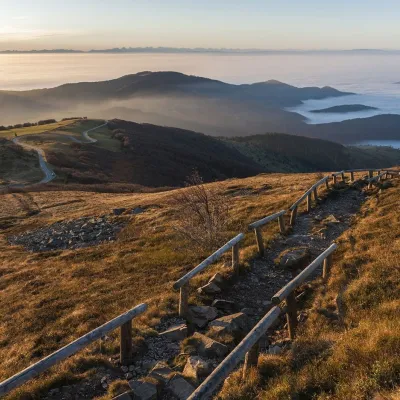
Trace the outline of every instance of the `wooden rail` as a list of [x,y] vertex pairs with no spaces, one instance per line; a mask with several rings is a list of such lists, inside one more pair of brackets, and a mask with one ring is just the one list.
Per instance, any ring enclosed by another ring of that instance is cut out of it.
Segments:
[[342,177],[342,181],[345,181],[345,171],[341,171],[339,172],[333,173],[332,176],[333,181],[332,182],[334,185],[337,184],[337,177],[340,176]]
[[346,173],[350,173],[350,180],[353,181],[354,181],[354,173],[359,172],[368,172],[369,179],[370,178],[372,177],[374,172],[378,172],[381,170],[379,169],[349,169],[342,172]]
[[387,177],[388,173],[389,172],[385,171],[383,172],[378,174],[377,176],[369,178],[368,183],[369,181],[368,188],[371,189],[372,187],[373,182],[379,182],[385,177]]
[[296,220],[298,207],[301,202],[307,198],[307,211],[309,212],[311,211],[312,195],[313,193],[314,197],[314,201],[318,201],[318,196],[317,191],[318,187],[324,184],[325,184],[327,189],[329,189],[329,185],[328,181],[330,176],[326,176],[320,180],[316,183],[301,196],[289,209],[291,211],[291,215],[290,224],[292,227],[294,225]]
[[286,210],[282,210],[282,211],[266,217],[253,223],[248,226],[248,231],[254,230],[260,256],[264,256],[265,250],[262,233],[262,227],[271,221],[278,220],[280,231],[283,235],[286,231],[285,226],[284,215],[286,212]]
[[307,267],[299,274],[272,297],[272,302],[275,304],[279,304],[285,300],[286,302],[286,311],[289,336],[292,340],[295,337],[297,325],[297,304],[294,292],[294,290],[298,287],[323,263],[323,279],[326,279],[332,265],[332,253],[339,247],[335,244],[333,244],[322,253]]
[[190,280],[195,276],[201,272],[208,266],[212,264],[218,260],[224,253],[231,249],[232,249],[232,266],[235,274],[239,274],[239,247],[240,241],[244,239],[244,234],[240,233],[215,252],[173,284],[173,287],[175,290],[180,289],[179,309],[179,315],[182,317],[188,317],[188,306],[189,284]]
[[147,304],[141,304],[86,334],[73,342],[60,349],[6,380],[0,383],[0,395],[4,395],[25,383],[56,364],[76,353],[95,341],[100,339],[108,333],[119,327],[121,328],[120,343],[120,349],[121,363],[125,365],[132,362],[132,319],[146,311]]
[[192,394],[187,400],[203,400],[209,398],[218,388],[239,363],[245,358],[243,369],[243,378],[246,378],[251,367],[257,367],[259,354],[259,340],[266,334],[268,329],[274,324],[282,312],[286,312],[290,338],[294,339],[297,322],[297,312],[296,299],[294,295],[294,290],[310,276],[315,270],[319,266],[323,263],[323,276],[325,280],[332,264],[332,254],[337,248],[337,244],[333,244],[321,254],[306,268],[275,295],[273,296],[272,300],[276,305],[286,299],[286,307],[283,309],[275,305],[256,325],[248,334],[208,377]]
[[[223,381],[234,369],[245,356],[247,361],[249,361],[249,354],[254,346],[257,346],[258,342],[261,338],[274,323],[280,315],[281,311],[279,307],[275,306],[267,313],[238,345],[221,363],[208,377],[192,394],[187,400],[203,400],[213,393]],[[249,362],[247,362],[247,368],[250,367]]]

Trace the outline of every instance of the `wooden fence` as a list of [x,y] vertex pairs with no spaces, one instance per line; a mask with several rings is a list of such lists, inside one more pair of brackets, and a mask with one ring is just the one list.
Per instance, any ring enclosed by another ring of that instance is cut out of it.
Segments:
[[348,169],[350,170],[346,170],[342,171],[345,173],[349,173],[350,175],[350,181],[353,182],[354,180],[354,174],[358,172],[368,172],[368,177],[372,177],[374,172],[378,171],[380,170],[374,169]]
[[254,230],[260,256],[264,256],[265,251],[262,233],[262,227],[271,221],[278,220],[280,231],[283,235],[286,231],[285,226],[284,216],[287,210],[282,210],[282,211],[266,217],[253,223],[248,226],[248,231]]
[[123,365],[129,365],[132,361],[132,319],[146,311],[147,304],[141,304],[86,334],[82,336],[78,339],[62,348],[6,380],[0,383],[0,395],[4,395],[45,371],[51,367],[81,350],[95,341],[100,339],[113,330],[120,327],[120,360]]
[[337,244],[333,244],[321,254],[307,267],[291,281],[272,297],[272,301],[274,304],[278,304],[285,300],[287,309],[286,313],[287,317],[288,332],[290,339],[294,339],[297,326],[297,307],[294,293],[295,289],[301,285],[322,263],[323,265],[323,271],[322,273],[323,279],[326,279],[332,265],[332,254],[337,248]]
[[[310,212],[312,205],[312,195],[314,195],[314,200],[318,202],[318,195],[317,190],[321,185],[325,184],[327,189],[329,189],[329,175],[320,180],[316,183],[301,196],[289,209],[291,212],[290,225],[294,226],[298,211],[298,206],[307,198],[307,211]],[[336,174],[343,174],[343,172],[339,172],[341,173]]]
[[333,173],[332,176],[332,182],[334,185],[337,184],[337,177],[341,175],[342,181],[345,181],[345,171],[341,171],[339,172]]
[[332,263],[332,254],[337,248],[337,244],[333,244],[322,253],[307,267],[291,281],[272,297],[272,302],[279,305],[282,301],[286,301],[286,306],[282,308],[276,305],[264,316],[248,334],[193,393],[187,400],[203,400],[208,398],[222,384],[224,380],[237,366],[244,358],[243,377],[247,377],[250,368],[257,366],[259,355],[259,340],[266,334],[268,329],[275,323],[282,312],[286,312],[290,339],[294,338],[297,325],[297,303],[294,292],[307,278],[314,273],[317,268],[323,264],[323,270],[322,275],[325,280],[329,273]]
[[217,261],[226,252],[232,248],[232,267],[235,274],[239,274],[239,249],[240,241],[244,239],[244,234],[240,233],[215,252],[173,284],[175,290],[180,289],[179,306],[179,315],[182,317],[188,317],[188,301],[190,286],[190,280],[195,276],[201,272],[207,267]]
[[385,178],[383,177],[387,177],[388,173],[389,172],[385,172],[387,171],[380,173],[376,176],[374,177],[370,177],[368,180],[368,187],[369,189],[372,188],[374,182],[379,182]]
[[[203,399],[215,390],[244,357],[246,358],[244,371],[245,375],[249,367],[257,364],[258,356],[258,342],[283,311],[287,314],[289,336],[294,339],[297,323],[297,308],[294,290],[302,283],[315,271],[317,267],[323,264],[323,278],[326,279],[332,263],[332,254],[337,247],[336,243],[332,244],[295,278],[291,281],[272,297],[272,303],[278,304],[285,300],[286,304],[284,310],[275,305],[260,321],[241,342],[197,389],[189,399]],[[115,329],[120,327],[120,360],[122,365],[129,365],[132,361],[132,320],[137,316],[145,312],[147,308],[147,304],[141,304],[97,328],[10,378],[0,383],[0,395],[6,394],[58,363],[76,353]],[[188,301],[190,280],[210,265],[220,259],[223,254],[232,249],[232,267],[236,275],[239,271],[239,246],[245,235],[240,233],[173,284],[175,290],[180,290],[179,303],[179,316],[188,317]],[[369,171],[369,185],[390,175],[400,177],[400,171],[392,170],[386,170],[373,177],[374,170],[351,170],[341,171],[325,177],[314,184],[288,209],[291,213],[290,224],[294,225],[298,210],[298,206],[307,198],[307,210],[311,211],[312,194],[316,202],[318,198],[317,188],[325,184],[329,190],[329,180],[331,176],[335,185],[338,175],[345,181],[345,173],[350,173],[353,182],[355,172]],[[260,255],[264,255],[264,246],[261,228],[271,221],[278,220],[280,232],[285,233],[284,217],[286,210],[281,211],[266,217],[249,225],[249,231],[254,229]]]
[[[239,242],[244,239],[244,234],[241,233],[234,238],[177,281],[172,285],[175,290],[180,290],[179,303],[179,315],[182,317],[188,317],[188,311],[189,283],[190,279],[201,272],[208,266],[217,261],[224,253],[232,248],[232,266],[236,274],[239,272]],[[368,176],[374,180],[381,179],[381,174],[377,176],[373,177],[373,173],[381,170],[373,169],[352,169],[350,170],[343,170],[324,177],[314,184],[289,208],[290,213],[290,225],[293,226],[296,221],[299,206],[303,201],[307,199],[307,212],[311,212],[313,196],[316,203],[318,200],[318,189],[325,184],[326,190],[330,189],[329,181],[332,177],[333,184],[337,184],[337,177],[340,176],[342,181],[346,180],[345,174],[350,172],[350,178],[353,182],[355,172],[368,172]],[[279,228],[282,234],[286,232],[285,219],[286,209],[265,217],[255,222],[251,223],[248,227],[249,232],[254,229],[259,255],[264,257],[265,251],[264,242],[262,232],[262,227],[273,221],[278,220]],[[392,171],[393,175],[397,173],[400,175],[400,171]],[[384,175],[390,171],[385,170]]]
[[[300,273],[273,296],[271,300],[275,305],[259,322],[239,344],[192,394],[187,400],[203,400],[208,398],[223,382],[244,358],[243,376],[246,377],[251,367],[257,366],[259,354],[259,341],[284,311],[286,315],[288,332],[290,339],[294,339],[296,334],[298,310],[295,290],[322,265],[322,277],[325,282],[332,266],[332,256],[338,246],[334,243],[322,253]],[[368,172],[369,181],[379,181],[390,174],[390,170],[383,171],[370,169],[355,169],[351,170],[344,170],[323,178],[308,189],[289,209],[291,215],[290,224],[294,225],[297,216],[298,206],[307,198],[307,212],[311,210],[312,195],[317,202],[318,198],[317,189],[324,184],[329,189],[329,180],[332,176],[332,183],[337,185],[337,177],[341,177],[342,182],[346,180],[346,173],[350,173],[350,180],[354,182],[354,173],[359,172]],[[253,223],[248,226],[248,230],[254,230],[260,256],[264,254],[264,244],[261,229],[265,224],[278,219],[281,233],[285,233],[284,216],[287,210],[283,210]],[[392,171],[393,175],[400,176],[400,171]],[[283,308],[278,306],[283,300],[286,304]],[[374,171],[378,171],[378,175],[374,177]]]

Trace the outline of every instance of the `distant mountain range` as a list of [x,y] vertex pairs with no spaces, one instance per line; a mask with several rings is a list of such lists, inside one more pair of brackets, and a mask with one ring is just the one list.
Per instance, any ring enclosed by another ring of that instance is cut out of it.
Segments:
[[222,48],[186,48],[164,47],[121,47],[123,48],[99,49],[85,50],[63,49],[44,49],[22,50],[6,50],[0,51],[0,54],[15,54],[34,53],[38,54],[45,53],[236,53],[240,54],[253,53],[278,54],[295,54],[302,53],[306,54],[325,53],[336,53],[340,54],[357,53],[400,53],[400,50],[361,49],[341,50],[329,50],[325,49],[315,50],[299,50],[291,49],[285,50],[263,49],[244,49]]
[[345,96],[353,93],[339,91],[331,87],[309,87],[299,88],[274,80],[250,84],[234,85],[202,77],[187,75],[175,72],[154,72],[146,71],[106,81],[66,84],[55,88],[24,91],[0,91],[0,125],[5,125],[51,118],[60,118],[77,115],[106,119],[120,118],[124,120],[176,127],[200,132],[213,136],[233,137],[238,136],[249,136],[271,132],[285,133],[326,139],[344,143],[355,143],[362,140],[381,139],[395,140],[400,138],[400,115],[382,115],[370,118],[345,121],[336,123],[308,125],[304,116],[286,110],[306,100]]

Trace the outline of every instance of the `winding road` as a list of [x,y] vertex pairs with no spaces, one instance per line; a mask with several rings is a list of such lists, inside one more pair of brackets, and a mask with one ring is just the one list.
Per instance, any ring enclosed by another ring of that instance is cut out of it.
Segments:
[[[13,143],[17,144],[26,149],[27,150],[35,150],[38,154],[40,167],[45,175],[43,179],[38,183],[48,183],[55,179],[57,175],[55,173],[49,166],[47,162],[46,157],[44,150],[38,147],[30,145],[19,140],[23,138],[31,136],[32,135],[24,135],[17,137],[13,138]],[[105,126],[107,125],[108,121],[105,121],[105,123],[96,127],[90,129],[81,133],[85,141],[81,141],[72,136],[59,134],[67,137],[71,140],[78,143],[95,143],[98,141],[92,138],[87,134],[90,132]],[[27,185],[17,185],[20,186],[29,186]]]
[[[88,142],[93,143],[97,142],[97,140],[90,137],[88,134],[90,132],[105,126],[108,124],[108,121],[105,121],[105,123],[101,125],[88,130],[83,132],[82,135]],[[84,143],[83,141],[82,143]]]

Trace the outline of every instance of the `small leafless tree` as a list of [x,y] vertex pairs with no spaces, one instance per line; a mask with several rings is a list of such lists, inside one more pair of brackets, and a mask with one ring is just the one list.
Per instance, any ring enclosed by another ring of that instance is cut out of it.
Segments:
[[186,239],[190,241],[193,245],[202,250],[212,250],[218,247],[225,238],[226,230],[229,220],[229,206],[228,199],[214,186],[205,186],[203,180],[197,170],[187,180],[184,188],[178,191],[173,200],[179,209],[179,216],[175,224],[175,229]]

